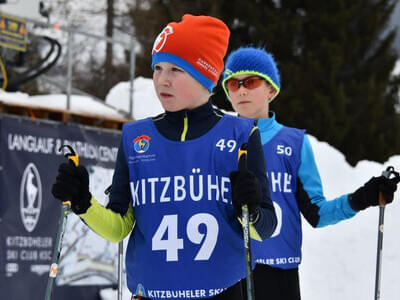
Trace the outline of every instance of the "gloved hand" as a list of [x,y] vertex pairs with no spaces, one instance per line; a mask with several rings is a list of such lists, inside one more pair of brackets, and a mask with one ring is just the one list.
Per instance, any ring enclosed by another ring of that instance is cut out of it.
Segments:
[[84,214],[91,205],[90,201],[92,196],[89,190],[89,176],[87,171],[85,167],[81,165],[75,166],[73,162],[69,160],[68,163],[63,163],[59,166],[58,173],[56,180],[52,187],[52,193],[54,197],[61,201],[71,200],[71,210],[76,214]]
[[242,206],[247,203],[250,217],[250,221],[256,220],[258,215],[261,201],[262,193],[262,189],[260,183],[258,179],[252,172],[248,170],[246,164],[239,162],[239,170],[230,173],[230,178],[232,190],[232,201],[234,208],[236,216],[241,217],[242,213]]
[[349,195],[349,202],[351,207],[356,211],[363,210],[371,206],[375,206],[379,205],[379,192],[382,192],[384,198],[387,204],[392,202],[393,200],[394,193],[397,189],[397,184],[400,180],[400,179],[396,177],[390,179],[384,176],[380,176],[378,177],[373,177],[363,186],[358,189],[353,193]]

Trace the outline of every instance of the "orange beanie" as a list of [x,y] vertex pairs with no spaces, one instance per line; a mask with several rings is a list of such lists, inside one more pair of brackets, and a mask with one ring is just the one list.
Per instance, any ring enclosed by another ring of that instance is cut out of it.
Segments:
[[154,43],[152,53],[152,69],[157,62],[168,62],[176,65],[182,68],[209,90],[211,92],[213,88],[217,83],[220,75],[224,68],[224,62],[223,60],[227,50],[229,40],[230,32],[226,24],[220,20],[216,18],[208,16],[195,16],[187,14],[182,17],[182,22],[172,22],[167,25],[158,36]]

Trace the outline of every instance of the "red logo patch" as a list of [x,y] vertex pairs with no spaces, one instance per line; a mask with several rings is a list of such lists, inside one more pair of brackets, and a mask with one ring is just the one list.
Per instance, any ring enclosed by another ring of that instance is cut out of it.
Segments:
[[167,36],[173,33],[173,28],[169,25],[163,29],[163,30],[157,37],[153,45],[152,54],[159,52],[163,47],[165,44],[167,40]]

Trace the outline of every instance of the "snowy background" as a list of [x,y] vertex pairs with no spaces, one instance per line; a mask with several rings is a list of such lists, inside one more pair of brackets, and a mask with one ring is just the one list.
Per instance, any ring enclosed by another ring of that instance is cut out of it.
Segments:
[[[351,219],[326,228],[314,229],[304,220],[303,225],[303,261],[300,267],[300,283],[303,300],[333,300],[374,299],[378,222],[379,208],[370,208]],[[354,167],[347,164],[344,155],[328,144],[309,136],[320,172],[326,198],[332,199],[346,193],[352,192],[368,180],[372,176],[377,176],[390,164],[400,171],[400,149],[397,150],[398,155],[391,157],[383,164],[370,161],[361,161]],[[400,235],[397,231],[400,227],[400,192],[396,192],[394,203],[386,207],[382,268],[381,300],[400,300],[400,286],[397,281],[400,265]],[[104,15],[94,16],[87,13],[90,9],[98,11],[104,10],[105,1],[91,1],[71,0],[60,6],[59,1],[45,0],[47,6],[53,6],[53,13],[50,22],[55,23],[77,25],[94,34],[103,34],[105,25]],[[162,109],[155,95],[151,79],[139,77],[134,80],[134,101],[132,118],[140,119],[161,113]],[[66,109],[66,96],[59,94],[32,96],[21,93],[6,93],[0,91],[0,101],[25,105],[48,107],[58,109]],[[71,112],[102,115],[112,117],[124,117],[120,113],[87,97],[74,95],[71,99]],[[74,40],[76,59],[82,61],[88,60],[88,54],[98,54],[100,60],[104,53],[105,44],[90,40],[78,35]],[[129,82],[121,82],[110,90],[105,100],[108,105],[128,111],[129,103]],[[58,30],[36,28],[32,29],[38,35],[48,35],[65,44],[66,34]],[[101,292],[102,300],[117,300],[116,291],[108,289]],[[124,55],[122,47],[116,46],[114,50],[114,63],[122,63]],[[116,31],[116,38],[129,40],[131,33]],[[126,11],[128,2],[122,1],[116,9],[119,13]],[[392,24],[397,24],[400,7],[399,1]],[[124,300],[130,299],[130,293],[125,289],[123,295]],[[400,61],[398,61],[394,73],[400,73]],[[400,35],[399,33],[395,44],[399,46]],[[60,63],[65,63],[64,55]]]
[[[300,279],[302,299],[307,300],[333,300],[374,299],[378,220],[379,208],[371,208],[360,213],[350,220],[344,221],[336,225],[318,229],[313,229],[304,219],[303,224],[303,262],[300,267]],[[400,154],[392,157],[383,164],[370,161],[360,161],[354,168],[347,163],[343,154],[325,142],[319,141],[314,136],[309,136],[320,172],[325,195],[329,200],[346,193],[352,192],[367,181],[372,176],[379,176],[388,165],[393,165],[395,169],[400,170]],[[382,266],[381,300],[388,300],[400,299],[400,286],[398,282],[398,270],[400,266],[400,236],[398,232],[400,225],[400,193],[396,192],[394,202],[386,208]],[[155,95],[151,79],[139,77],[134,82],[134,101],[133,118],[139,119],[161,113],[162,109]],[[0,92],[0,101],[35,106],[42,106],[62,109],[66,109],[66,95],[57,95],[31,96],[21,93],[10,93]],[[115,117],[122,117],[119,113],[89,98],[80,96],[71,96],[71,110],[75,112],[86,112]],[[128,106],[129,92],[129,82],[122,82],[111,89],[106,99],[107,104],[126,110]],[[117,300],[116,290],[107,289],[100,292],[103,300]],[[130,299],[130,294],[125,288],[122,296],[124,300]],[[396,73],[400,67],[398,62]]]

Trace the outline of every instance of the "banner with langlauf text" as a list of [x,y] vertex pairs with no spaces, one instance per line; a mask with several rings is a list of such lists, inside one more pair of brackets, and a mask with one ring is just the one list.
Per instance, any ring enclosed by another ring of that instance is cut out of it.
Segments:
[[[51,187],[56,179],[58,164],[68,161],[59,150],[61,145],[67,144],[73,147],[79,156],[80,163],[88,169],[90,180],[90,191],[104,206],[108,200],[103,191],[111,184],[115,161],[120,140],[120,132],[47,121],[33,121],[24,118],[0,115],[0,284],[1,298],[12,300],[37,299],[44,299],[49,271],[60,215],[60,203],[51,195]],[[53,294],[53,299],[61,300],[80,299],[99,299],[99,290],[107,286],[115,286],[117,282],[117,274],[118,245],[109,243],[89,229],[74,213],[68,215],[66,231],[64,237],[59,269]]]

